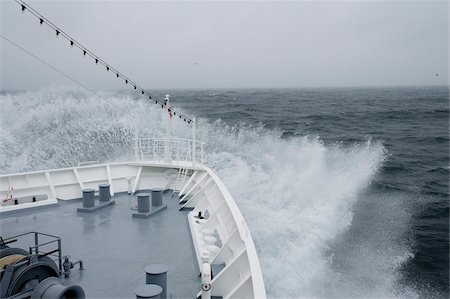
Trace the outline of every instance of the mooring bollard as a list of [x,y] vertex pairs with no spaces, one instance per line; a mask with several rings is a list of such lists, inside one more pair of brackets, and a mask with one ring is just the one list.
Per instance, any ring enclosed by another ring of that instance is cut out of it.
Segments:
[[161,297],[162,289],[160,286],[153,284],[148,284],[141,286],[136,289],[135,290],[136,299],[160,299]]
[[162,204],[163,189],[152,189],[152,200],[151,211],[150,208],[150,203],[149,198],[150,194],[146,193],[141,193],[137,195],[138,203],[138,211],[133,213],[132,217],[142,218],[146,218],[163,210],[167,208],[167,205]]
[[110,187],[110,185],[108,184],[99,184],[99,198],[100,202],[107,202],[111,200]]
[[[82,192],[83,196],[82,198],[83,206],[79,208],[77,208],[77,212],[88,213],[90,213],[100,209],[102,209],[115,204],[115,201],[110,199],[109,188],[109,184],[106,188],[101,185],[100,186],[99,193],[100,197],[100,201],[99,201],[98,205],[95,205],[94,194],[95,190],[93,189],[83,189]],[[103,201],[101,198],[102,192],[107,192],[108,197],[107,198],[105,194]],[[104,191],[101,190],[104,189]]]
[[150,195],[147,193],[141,193],[137,195],[138,199],[138,212],[141,213],[148,213],[150,210]]
[[153,189],[152,190],[152,194],[151,192],[152,198],[152,206],[157,207],[162,206],[163,193],[163,189],[157,188]]
[[82,190],[83,198],[82,196],[83,206],[85,208],[90,208],[95,206],[94,197],[94,189],[84,189]]
[[162,289],[161,297],[162,299],[166,298],[167,294],[167,274],[168,268],[166,265],[160,264],[154,264],[150,265],[145,268],[146,276],[146,284],[154,284],[160,286]]

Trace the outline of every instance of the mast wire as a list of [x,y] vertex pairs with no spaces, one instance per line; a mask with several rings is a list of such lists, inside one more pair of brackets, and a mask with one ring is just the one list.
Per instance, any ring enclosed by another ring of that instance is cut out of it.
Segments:
[[61,35],[63,37],[70,42],[70,46],[75,46],[83,51],[83,55],[87,55],[94,59],[96,64],[100,64],[104,66],[107,71],[111,71],[115,74],[117,78],[120,78],[124,80],[125,84],[129,84],[134,87],[135,90],[139,90],[142,95],[146,94],[149,100],[154,100],[156,104],[161,103],[161,108],[166,110],[170,113],[172,113],[189,124],[192,124],[192,119],[178,112],[174,111],[172,107],[167,106],[164,100],[160,100],[155,97],[149,92],[124,75],[115,68],[89,50],[80,43],[73,38],[38,12],[22,0],[13,0],[22,6],[22,11],[28,10],[30,13],[39,19],[41,25],[45,23],[46,25],[55,30],[57,36]]
[[134,115],[133,115],[127,111],[108,100],[103,97],[76,79],[67,74],[53,66],[39,57],[25,49],[19,45],[1,34],[0,35],[1,39],[2,38],[17,48],[28,54],[43,64],[60,74],[70,80],[76,83],[99,98],[105,101],[114,106],[118,109],[124,112],[134,118]]

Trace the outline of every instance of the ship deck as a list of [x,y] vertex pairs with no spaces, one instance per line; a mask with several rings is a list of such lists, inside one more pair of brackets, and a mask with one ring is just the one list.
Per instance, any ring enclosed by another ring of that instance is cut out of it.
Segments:
[[[33,231],[59,236],[62,242],[62,255],[70,255],[72,262],[82,259],[85,270],[78,270],[78,265],[73,269],[69,279],[63,280],[67,284],[73,283],[82,286],[88,298],[135,298],[134,290],[145,283],[145,266],[159,262],[168,266],[167,281],[167,298],[195,298],[201,286],[200,277],[186,215],[188,211],[179,211],[178,199],[171,198],[172,192],[165,192],[163,199],[168,208],[148,218],[133,218],[131,214],[135,211],[130,209],[132,197],[125,193],[115,195],[116,204],[90,213],[77,213],[77,208],[82,206],[81,200],[60,201],[57,206],[42,207],[37,210],[24,210],[3,216],[0,220],[0,235],[5,238]],[[27,250],[29,244],[22,244],[18,242],[10,244],[10,247],[21,247]]]

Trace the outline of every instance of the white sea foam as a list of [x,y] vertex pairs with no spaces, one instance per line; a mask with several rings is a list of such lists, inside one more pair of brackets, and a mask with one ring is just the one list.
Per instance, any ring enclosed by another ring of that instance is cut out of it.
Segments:
[[[326,146],[319,139],[307,137],[283,140],[274,132],[264,132],[260,129],[247,130],[243,128],[229,134],[222,133],[220,146],[213,150],[215,167],[235,198],[249,224],[257,246],[267,286],[268,294],[272,297],[358,297],[372,296],[381,297],[399,296],[395,285],[398,267],[411,256],[406,246],[391,259],[392,252],[386,252],[364,256],[363,251],[371,252],[371,248],[362,248],[353,252],[357,262],[351,264],[353,277],[343,275],[335,268],[333,256],[335,250],[343,250],[351,244],[344,244],[332,249],[331,245],[351,227],[353,215],[353,207],[370,183],[386,156],[384,148],[380,143],[370,141],[350,147]],[[374,272],[371,277],[363,277],[359,280],[367,279],[366,284],[351,285],[367,269],[367,263]]]
[[[396,224],[407,222],[409,214],[399,213],[403,208],[395,205],[398,200],[367,196],[365,192],[387,155],[381,143],[369,141],[348,147],[324,145],[320,139],[306,136],[287,140],[280,138],[280,133],[246,125],[228,126],[219,121],[200,119],[198,135],[200,139],[208,142],[206,159],[208,164],[216,170],[233,195],[248,223],[258,251],[269,297],[414,297],[416,293],[406,293],[398,287],[398,269],[411,255],[408,245],[398,244],[398,235],[404,232],[406,224],[400,227],[382,226],[395,216]],[[102,94],[108,102],[72,90],[45,90],[14,95],[9,94],[0,96],[2,112],[0,143],[0,167],[2,173],[67,166],[90,160],[112,161],[132,158],[132,139],[137,124],[141,135],[163,135],[165,113],[154,105],[125,96],[115,96],[108,93]],[[381,226],[377,220],[353,222],[356,203],[362,204],[361,214],[369,217],[381,217]],[[186,136],[190,134],[190,128],[180,121],[174,121],[174,135]],[[132,117],[117,108],[117,106],[137,116]],[[395,212],[382,210],[390,206]],[[372,209],[366,211],[364,202]]]

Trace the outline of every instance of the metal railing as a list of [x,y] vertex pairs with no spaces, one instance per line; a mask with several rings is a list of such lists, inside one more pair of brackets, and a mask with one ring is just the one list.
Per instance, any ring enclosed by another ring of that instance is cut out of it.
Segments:
[[136,151],[137,159],[140,161],[162,161],[169,162],[173,161],[190,162],[194,163],[199,162],[203,164],[203,154],[204,142],[191,139],[179,138],[139,138],[136,145],[137,147]]
[[78,163],[78,167],[90,166],[95,165],[99,165],[100,163],[100,161],[87,161],[85,162],[80,162]]
[[[2,247],[7,244],[11,243],[16,242],[20,239],[26,238],[28,236],[34,236],[34,241],[29,247],[29,254],[31,255],[35,254],[41,257],[44,256],[48,256],[58,263],[59,271],[61,275],[62,271],[62,260],[61,241],[60,237],[44,233],[31,231],[29,232],[3,239],[2,237],[0,240],[0,244]],[[43,247],[47,247],[52,245],[56,246],[55,248],[51,248],[47,250],[41,248]],[[47,238],[43,243],[42,237]],[[39,240],[39,236],[41,236],[41,240]]]

